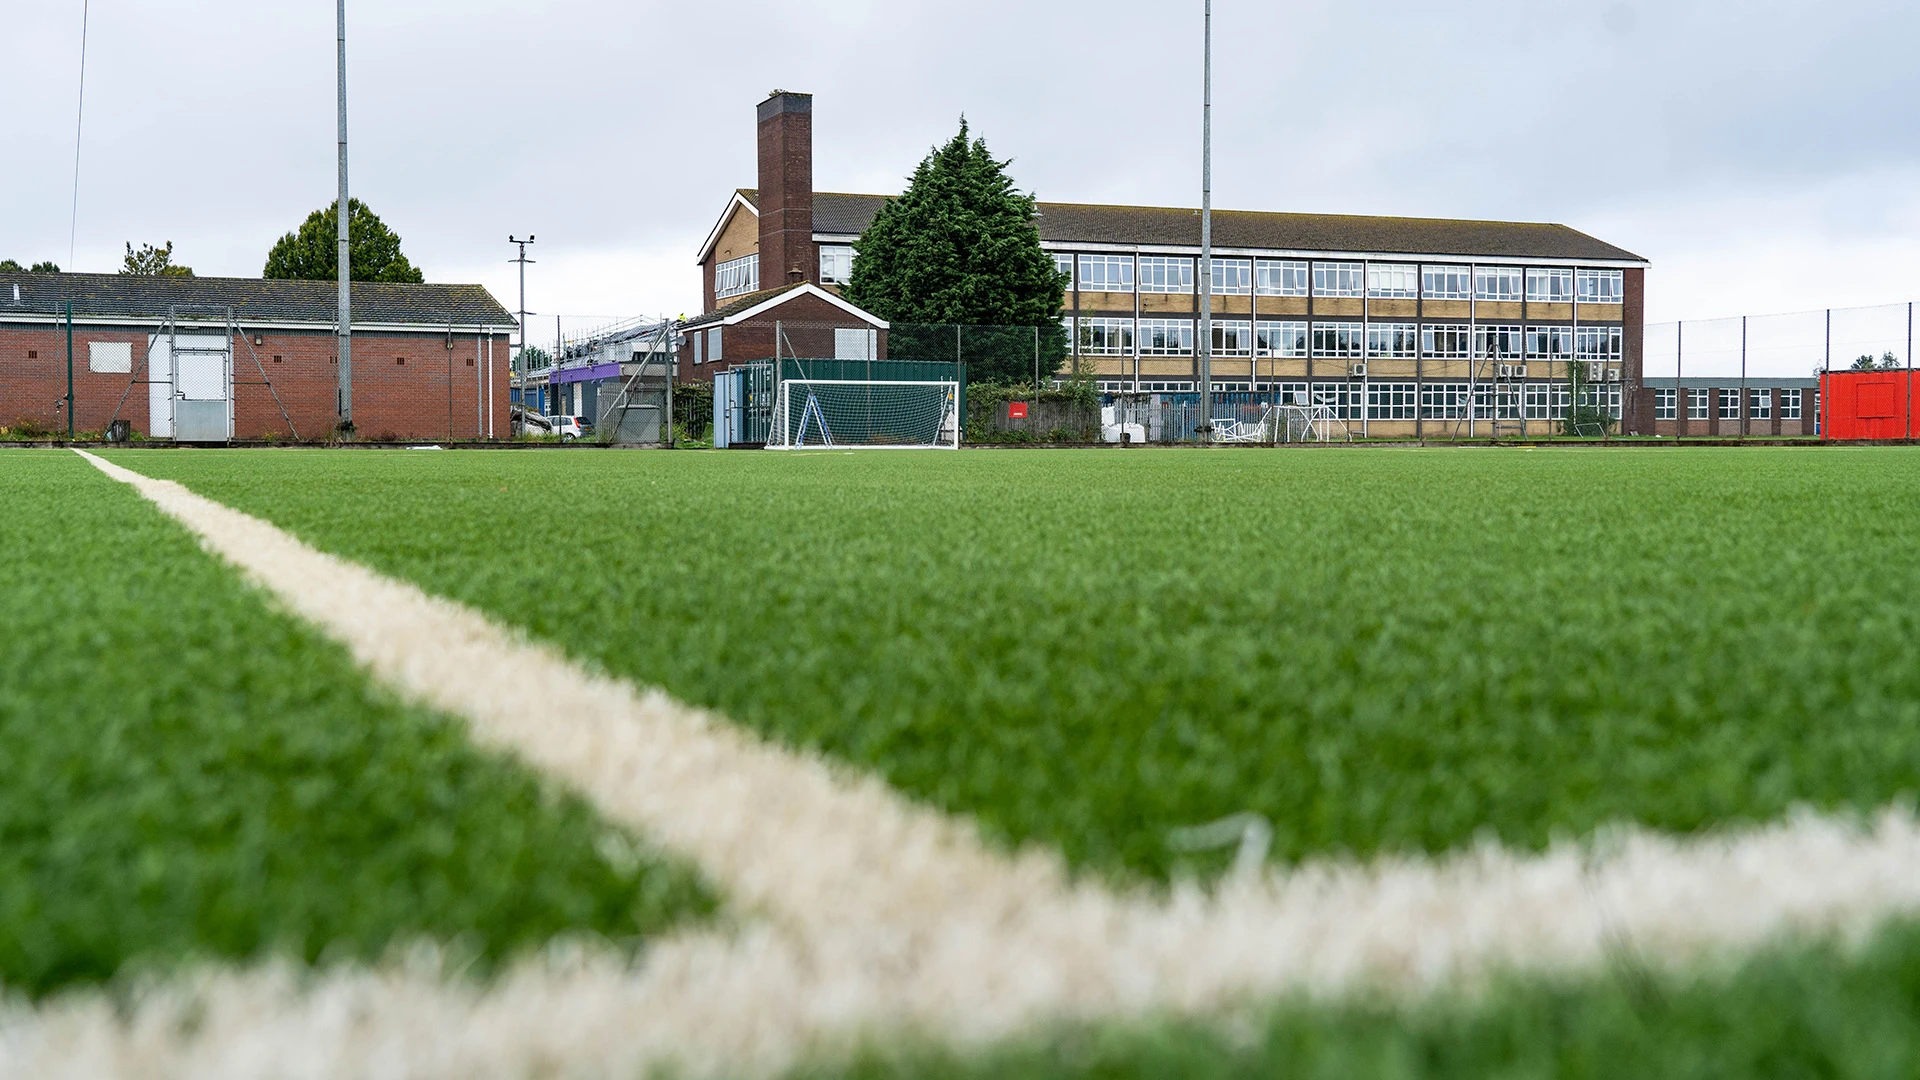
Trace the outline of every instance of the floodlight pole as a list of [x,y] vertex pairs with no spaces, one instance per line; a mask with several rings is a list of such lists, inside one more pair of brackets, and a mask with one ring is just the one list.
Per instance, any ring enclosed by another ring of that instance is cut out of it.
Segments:
[[346,25],[345,0],[337,0],[338,51],[337,55],[338,125],[338,327],[338,431],[344,437],[350,437],[353,427],[351,358],[350,233],[350,216],[346,71]]
[[1204,0],[1203,91],[1203,183],[1201,216],[1202,246],[1198,282],[1201,293],[1200,332],[1198,346],[1201,415],[1199,429],[1204,439],[1210,441],[1212,428],[1211,347],[1211,295],[1212,271],[1211,188],[1211,0]]

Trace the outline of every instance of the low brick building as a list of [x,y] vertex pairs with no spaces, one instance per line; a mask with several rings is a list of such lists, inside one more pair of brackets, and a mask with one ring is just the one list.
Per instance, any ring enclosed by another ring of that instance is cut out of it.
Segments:
[[[80,274],[0,273],[0,426],[26,421],[64,432],[69,373],[67,306],[72,310],[73,427],[101,432],[116,415],[143,436],[171,438],[174,413],[186,416],[183,394],[193,398],[193,408],[215,416],[224,401],[228,438],[322,438],[333,432],[338,418],[337,287],[329,282]],[[506,437],[509,433],[507,392],[514,317],[480,285],[357,283],[353,285],[353,402],[357,433],[363,439],[443,440]],[[182,353],[176,366],[169,343]]]

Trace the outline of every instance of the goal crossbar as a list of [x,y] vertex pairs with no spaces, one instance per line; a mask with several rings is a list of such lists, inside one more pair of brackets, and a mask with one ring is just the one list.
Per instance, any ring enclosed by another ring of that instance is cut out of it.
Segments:
[[959,384],[957,380],[816,379],[799,378],[780,381],[767,448],[772,449],[832,448],[839,449],[953,449],[959,447]]

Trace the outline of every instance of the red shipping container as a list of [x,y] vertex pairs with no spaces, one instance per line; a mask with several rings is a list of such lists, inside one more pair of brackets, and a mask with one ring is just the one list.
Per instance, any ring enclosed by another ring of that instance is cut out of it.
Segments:
[[1916,423],[1914,372],[1899,371],[1834,371],[1820,376],[1821,433],[1825,440],[1869,440],[1911,438],[1920,424]]

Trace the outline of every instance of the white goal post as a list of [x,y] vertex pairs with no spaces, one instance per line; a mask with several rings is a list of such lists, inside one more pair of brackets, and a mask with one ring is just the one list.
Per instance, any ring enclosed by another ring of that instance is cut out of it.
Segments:
[[767,444],[768,449],[837,448],[843,449],[918,448],[958,449],[960,436],[958,381],[918,381],[791,379],[780,382]]

